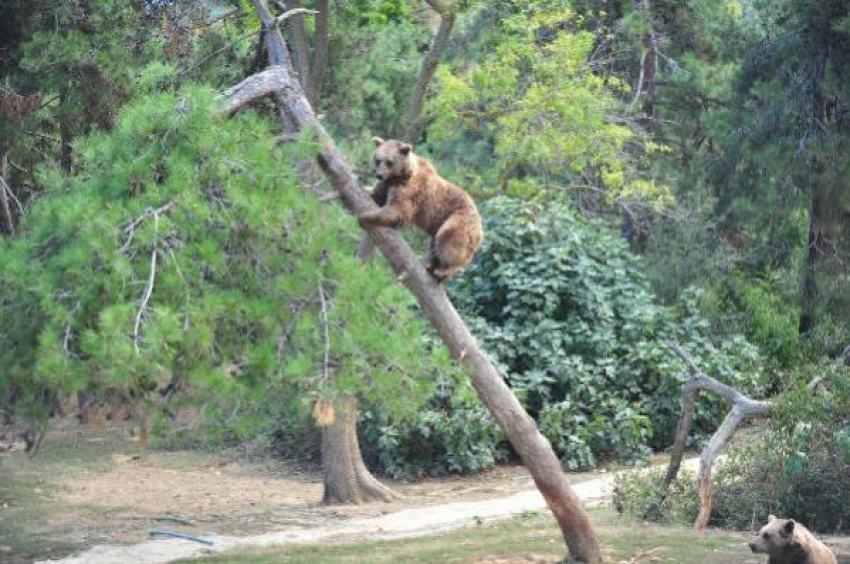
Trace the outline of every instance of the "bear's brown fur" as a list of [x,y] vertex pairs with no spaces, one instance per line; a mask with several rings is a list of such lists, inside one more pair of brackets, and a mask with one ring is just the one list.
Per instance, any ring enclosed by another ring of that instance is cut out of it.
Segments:
[[767,564],[837,564],[836,556],[828,547],[816,539],[812,533],[802,525],[790,519],[783,519],[770,515],[767,523],[760,531],[755,541],[749,544],[753,553],[766,553],[768,557]]
[[431,246],[425,261],[428,271],[440,282],[455,274],[470,262],[481,245],[483,238],[481,218],[471,197],[460,188],[442,178],[429,161],[413,153],[411,145],[395,140],[385,140],[375,137],[377,147],[374,156],[375,174],[379,181],[372,192],[373,198],[382,208],[361,214],[358,219],[363,228],[375,226],[398,227],[415,225],[431,236]]

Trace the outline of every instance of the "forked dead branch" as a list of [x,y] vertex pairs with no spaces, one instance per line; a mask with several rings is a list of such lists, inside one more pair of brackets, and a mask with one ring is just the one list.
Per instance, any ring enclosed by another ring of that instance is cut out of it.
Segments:
[[[710,518],[712,507],[712,470],[719,454],[742,422],[752,419],[769,418],[772,414],[774,404],[773,400],[756,400],[746,396],[736,389],[702,372],[684,351],[675,343],[667,344],[689,368],[691,375],[688,381],[682,386],[681,407],[681,414],[667,472],[658,493],[643,513],[643,519],[651,517],[659,512],[668,495],[670,486],[678,475],[685,449],[687,439],[692,427],[696,396],[702,390],[713,392],[727,400],[732,406],[721,425],[715,432],[701,453],[697,478],[698,493],[700,498],[700,508],[694,527],[698,531],[705,531]],[[824,384],[817,378],[808,387],[814,392],[818,391]]]

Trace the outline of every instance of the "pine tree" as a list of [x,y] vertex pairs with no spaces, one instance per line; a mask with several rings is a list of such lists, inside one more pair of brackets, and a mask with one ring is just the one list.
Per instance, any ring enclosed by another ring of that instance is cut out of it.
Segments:
[[[96,133],[77,145],[80,156],[78,171],[70,175],[54,169],[42,173],[47,192],[28,212],[21,237],[3,243],[0,276],[5,291],[0,304],[0,325],[9,346],[0,351],[0,406],[23,415],[44,417],[54,400],[79,391],[117,394],[142,407],[140,414],[156,410],[158,393],[175,387],[206,404],[207,415],[239,406],[242,414],[271,413],[290,396],[297,395],[307,409],[317,400],[355,393],[398,413],[424,400],[429,385],[420,377],[431,362],[409,297],[398,287],[375,282],[384,279],[380,263],[362,266],[353,254],[358,234],[351,221],[338,210],[305,197],[290,164],[295,153],[311,151],[309,143],[279,148],[264,123],[248,113],[227,121],[214,118],[215,96],[209,89],[192,87],[176,93],[150,94],[124,108],[112,133]],[[252,418],[231,421],[229,432],[243,435],[257,429],[239,426]]]

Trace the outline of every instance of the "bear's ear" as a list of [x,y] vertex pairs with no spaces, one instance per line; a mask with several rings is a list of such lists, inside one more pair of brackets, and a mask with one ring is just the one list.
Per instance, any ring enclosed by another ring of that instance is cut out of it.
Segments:
[[373,141],[377,147],[385,143],[385,140],[379,137],[375,136],[374,138],[373,136]]
[[783,536],[788,537],[793,533],[795,526],[795,522],[793,519],[789,519],[784,525],[782,530]]
[[776,518],[776,516],[772,514],[771,513],[768,517],[768,522],[771,522],[775,520]]
[[412,146],[409,144],[404,143],[406,144],[402,144],[400,148],[400,152],[404,155],[408,155],[412,150]]

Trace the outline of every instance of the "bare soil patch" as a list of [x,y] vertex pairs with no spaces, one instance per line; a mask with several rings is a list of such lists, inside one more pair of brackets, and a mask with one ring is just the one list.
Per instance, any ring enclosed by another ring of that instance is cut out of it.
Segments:
[[407,508],[435,506],[446,503],[506,497],[514,493],[535,489],[524,467],[505,466],[472,476],[423,479],[412,483],[386,482],[404,497],[393,503],[352,506],[321,506],[322,478],[317,472],[274,459],[251,457],[237,450],[213,453],[193,451],[168,452],[140,448],[130,429],[117,427],[94,429],[67,426],[48,433],[40,454],[31,460],[22,452],[13,452],[0,459],[0,562],[22,563],[79,552],[94,545],[120,545],[147,541],[152,528],[176,529],[195,534],[242,536],[295,528],[308,529],[337,526],[353,519],[380,516]]

